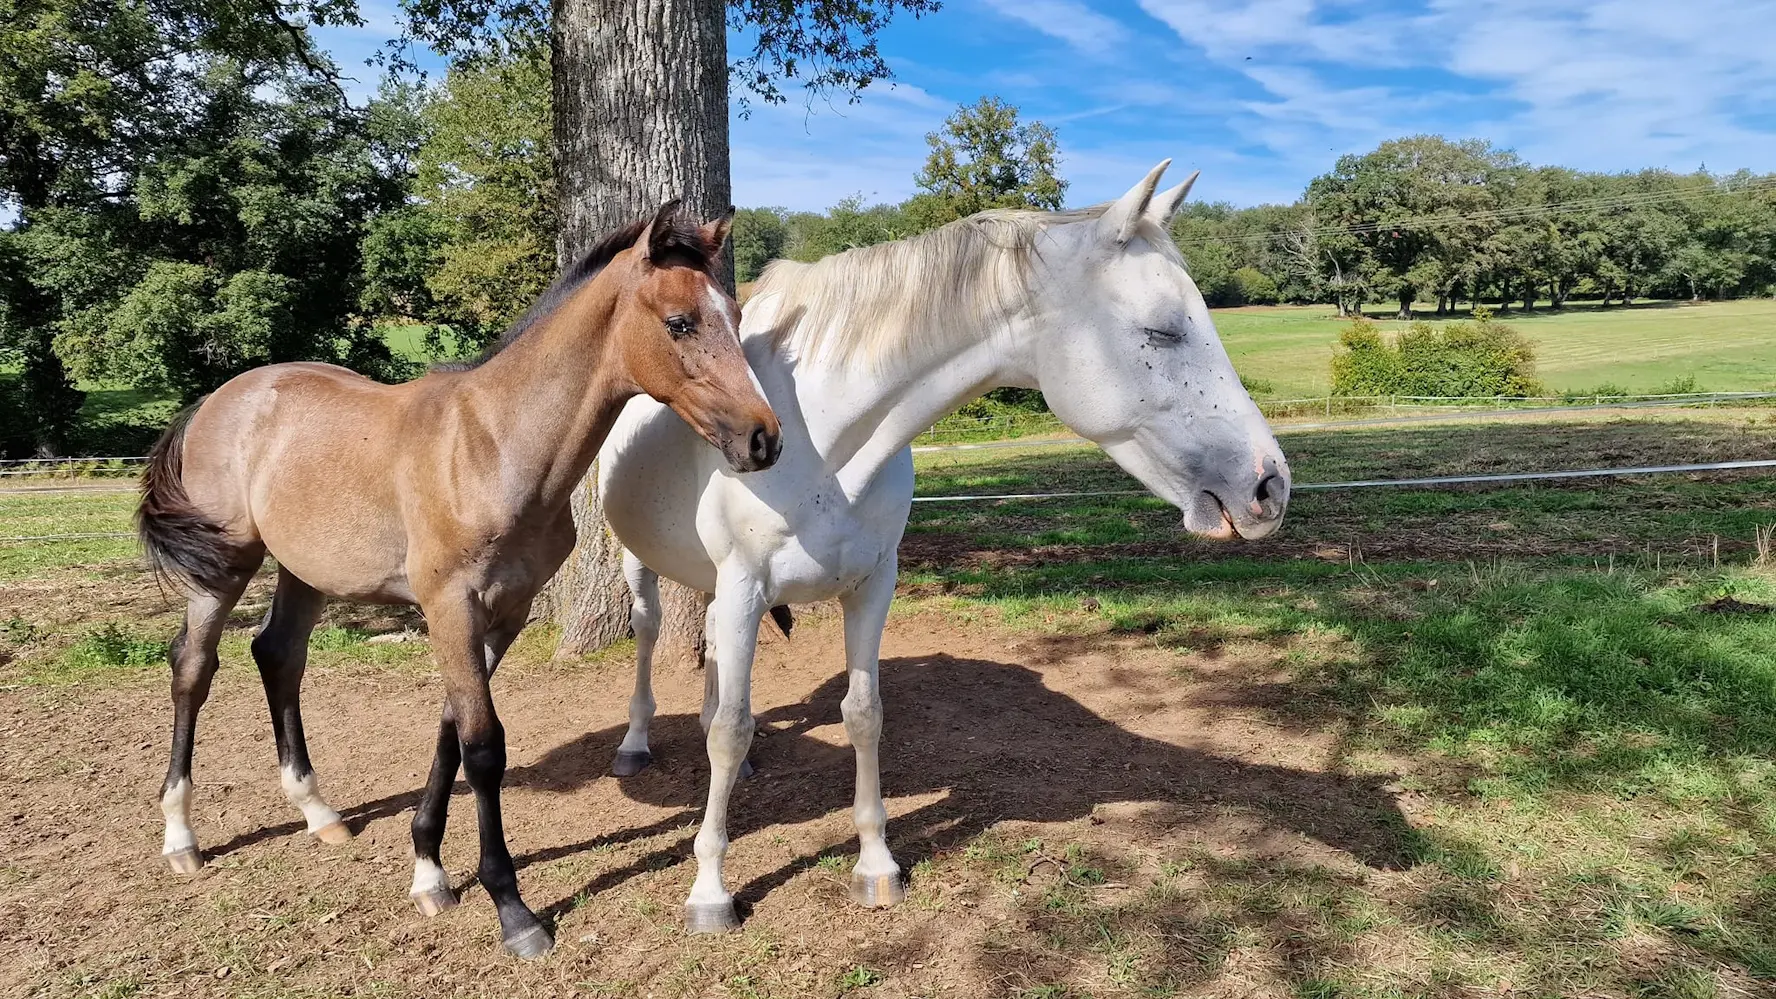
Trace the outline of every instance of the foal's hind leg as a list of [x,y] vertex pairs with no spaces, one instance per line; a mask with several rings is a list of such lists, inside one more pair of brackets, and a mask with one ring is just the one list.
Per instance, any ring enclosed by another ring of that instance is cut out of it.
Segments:
[[291,804],[303,812],[309,833],[324,843],[337,846],[351,840],[352,834],[332,807],[322,797],[308,756],[299,702],[310,635],[320,616],[326,597],[282,568],[271,606],[251,647],[265,688],[277,746],[282,786]]
[[207,698],[218,663],[217,647],[229,614],[253,575],[248,569],[238,574],[221,593],[193,593],[189,598],[185,624],[173,640],[168,657],[172,666],[173,734],[169,766],[162,790],[161,806],[165,821],[163,855],[176,873],[195,874],[204,864],[191,823],[191,764],[197,714]]
[[634,689],[629,705],[629,724],[624,737],[617,750],[611,769],[612,774],[619,777],[633,776],[652,763],[648,742],[649,727],[656,709],[651,687],[651,667],[662,618],[657,575],[631,553],[624,550],[623,567],[633,598],[630,621],[636,644],[636,672]]

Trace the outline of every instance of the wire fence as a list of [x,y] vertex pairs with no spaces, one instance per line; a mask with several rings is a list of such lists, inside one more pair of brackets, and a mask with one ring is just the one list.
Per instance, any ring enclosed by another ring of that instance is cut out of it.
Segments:
[[[1533,481],[1699,473],[1776,468],[1776,458],[1705,463],[1651,466],[1606,467],[1584,469],[1387,479],[1352,480],[1323,483],[1295,483],[1292,491],[1351,490],[1378,488],[1428,488],[1472,484],[1500,484]],[[971,494],[914,496],[913,503],[940,503],[1030,501],[1070,498],[1089,498],[1152,495],[1144,489],[1125,489],[1006,494]],[[0,536],[0,543],[30,543],[123,538],[134,537],[133,532],[91,532],[83,533],[19,536]]]
[[[1330,429],[1421,419],[1417,416],[1401,416],[1402,412],[1423,410],[1437,418],[1458,418],[1464,415],[1505,412],[1526,415],[1622,408],[1706,406],[1776,400],[1776,392],[1709,393],[1572,394],[1557,396],[1324,396],[1255,400],[1267,419],[1286,420],[1308,415],[1330,416],[1388,411],[1389,417],[1347,420],[1334,423],[1281,423],[1278,430]],[[915,438],[914,451],[926,451],[945,443],[966,443],[970,446],[1015,446],[1019,438],[1070,433],[1057,417],[1047,412],[966,417],[954,414]],[[17,480],[122,478],[138,474],[147,456],[103,456],[99,457],[0,459],[0,477]]]
[[[1254,400],[1276,429],[1323,429],[1425,418],[1447,419],[1488,413],[1541,414],[1598,410],[1671,407],[1714,407],[1776,400],[1776,391],[1757,392],[1655,393],[1606,394],[1592,393],[1551,396],[1322,396]],[[915,450],[950,443],[980,443],[1070,432],[1052,413],[1012,413],[973,417],[953,415],[914,439]],[[1335,416],[1354,417],[1338,423],[1303,423],[1298,421],[1317,417],[1328,421]],[[1357,419],[1360,415],[1384,412],[1389,415]]]
[[[1262,401],[1268,415],[1292,408],[1333,413],[1353,409],[1362,412],[1389,411],[1392,415],[1347,420],[1280,424],[1279,433],[1504,415],[1515,416],[1651,407],[1711,406],[1776,399],[1776,392],[1747,392],[1530,397],[1428,397],[1424,396],[1324,397]],[[1051,413],[987,417],[974,421],[953,416],[918,438],[912,450],[919,453],[1082,445],[1090,442],[1071,434]],[[1501,484],[1533,481],[1737,471],[1776,467],[1775,459],[1651,466],[1616,467],[1294,484],[1297,491],[1385,488],[1432,488],[1468,484]],[[0,474],[18,485],[0,490],[3,495],[134,492],[134,486],[100,484],[138,473],[146,456],[110,456],[72,459],[0,460]],[[1028,493],[916,496],[914,503],[996,502],[1149,495],[1144,489],[1122,489]],[[0,544],[48,543],[130,538],[133,531],[0,536]],[[995,434],[997,439],[942,443],[947,438]]]

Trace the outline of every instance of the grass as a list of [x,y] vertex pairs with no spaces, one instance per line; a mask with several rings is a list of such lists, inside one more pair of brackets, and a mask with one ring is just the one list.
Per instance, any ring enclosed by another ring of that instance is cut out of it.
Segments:
[[[1284,861],[1245,862],[1201,852],[1166,855],[1145,893],[1093,892],[1077,876],[1030,897],[1026,917],[1038,931],[1014,944],[1017,966],[1056,969],[1022,995],[1183,994],[1261,962],[1303,996],[1515,994],[1641,996],[1768,995],[1776,976],[1776,576],[1753,542],[1759,524],[1776,523],[1776,476],[1698,480],[1664,478],[1497,489],[1297,494],[1284,536],[1269,545],[1210,546],[1170,536],[1176,514],[1145,497],[923,506],[915,509],[902,578],[934,602],[1037,631],[1127,634],[1176,652],[1181,679],[1234,664],[1288,691],[1228,705],[1279,727],[1334,736],[1339,770],[1387,777],[1421,805],[1403,843],[1409,875],[1362,878]],[[1300,481],[1772,454],[1776,429],[1755,412],[1696,419],[1547,423],[1287,435],[1283,444]],[[1128,488],[1129,480],[1093,450],[1012,449],[919,456],[921,493]],[[1020,877],[1036,845],[988,841],[963,854],[985,876]]]
[[[1749,299],[1705,304],[1650,303],[1605,309],[1579,302],[1559,311],[1510,312],[1500,316],[1536,343],[1539,376],[1556,392],[1583,391],[1608,383],[1633,392],[1653,391],[1687,375],[1706,391],[1752,391],[1776,387],[1776,300]],[[1216,310],[1213,320],[1241,376],[1270,383],[1276,397],[1316,396],[1328,391],[1333,347],[1342,325],[1328,306],[1285,306]]]

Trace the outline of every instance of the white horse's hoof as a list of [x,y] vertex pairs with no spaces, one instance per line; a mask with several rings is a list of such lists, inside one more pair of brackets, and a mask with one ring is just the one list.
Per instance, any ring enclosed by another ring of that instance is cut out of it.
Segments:
[[535,960],[547,954],[554,947],[554,940],[545,928],[538,925],[515,936],[504,940],[503,945],[507,951],[523,960]]
[[686,903],[685,908],[685,921],[687,933],[695,935],[733,932],[738,929],[740,924],[732,901],[718,903]]
[[336,821],[310,833],[317,841],[329,846],[339,846],[350,842],[353,838],[353,834],[343,821]]
[[891,875],[867,876],[854,873],[851,878],[849,893],[852,900],[863,907],[882,908],[894,906],[905,900],[906,890],[898,873]]
[[414,893],[410,896],[419,912],[426,917],[434,917],[458,905],[459,900],[454,892],[448,887],[441,887]]
[[196,847],[189,847],[169,853],[163,854],[171,869],[176,873],[186,875],[193,875],[198,873],[204,865],[203,857]]
[[652,764],[653,760],[650,752],[646,750],[638,751],[619,750],[616,755],[611,768],[612,775],[619,777],[628,777],[633,776]]

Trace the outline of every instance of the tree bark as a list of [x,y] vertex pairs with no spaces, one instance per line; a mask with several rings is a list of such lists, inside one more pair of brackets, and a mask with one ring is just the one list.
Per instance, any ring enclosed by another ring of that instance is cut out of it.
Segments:
[[[688,210],[707,220],[731,208],[725,4],[719,0],[554,0],[552,41],[555,154],[562,226],[558,252],[562,264],[577,258],[610,231],[651,211],[670,198],[683,198]],[[610,532],[597,499],[594,468],[573,502],[579,544],[540,598],[536,612],[562,627],[559,654],[576,655],[596,650],[627,635],[629,599],[620,564],[621,549]],[[664,620],[656,657],[662,664],[698,655],[703,635],[703,597],[663,579]],[[732,288],[731,249],[723,280]]]

